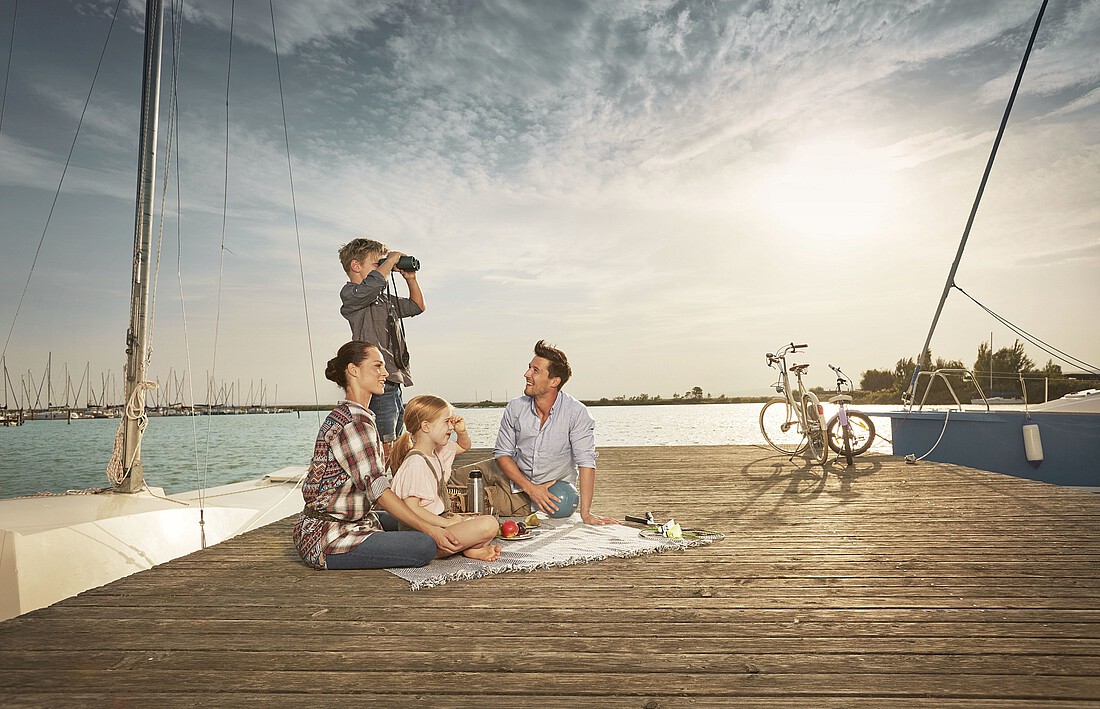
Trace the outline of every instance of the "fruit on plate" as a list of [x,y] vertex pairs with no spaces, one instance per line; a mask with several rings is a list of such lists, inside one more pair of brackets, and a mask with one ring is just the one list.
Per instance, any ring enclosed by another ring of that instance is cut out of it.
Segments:
[[523,520],[524,524],[528,527],[536,527],[540,526],[541,522],[539,518],[536,513],[532,513]]
[[517,523],[511,520],[508,520],[501,524],[500,531],[501,536],[507,538],[516,537],[519,533],[519,529]]
[[518,529],[518,535],[524,535],[528,533],[528,528],[526,524],[522,521],[517,523]]

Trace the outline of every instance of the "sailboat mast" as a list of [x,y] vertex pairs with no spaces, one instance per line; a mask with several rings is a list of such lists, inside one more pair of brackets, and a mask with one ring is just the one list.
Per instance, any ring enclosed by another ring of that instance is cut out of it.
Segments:
[[138,168],[130,326],[127,335],[127,354],[125,392],[125,415],[123,467],[126,478],[114,489],[118,492],[137,492],[145,485],[141,457],[141,436],[144,418],[144,387],[147,358],[147,330],[150,299],[151,251],[162,45],[162,0],[147,0],[146,6],[143,81]]
[[915,398],[917,379],[922,367],[921,363],[927,353],[949,292],[955,284],[955,277],[985,188],[1019,88],[1047,5],[1049,0],[1043,0],[1037,15],[1034,26],[994,142],[954,260],[951,267],[924,344],[917,356],[913,375],[906,396],[911,403]]

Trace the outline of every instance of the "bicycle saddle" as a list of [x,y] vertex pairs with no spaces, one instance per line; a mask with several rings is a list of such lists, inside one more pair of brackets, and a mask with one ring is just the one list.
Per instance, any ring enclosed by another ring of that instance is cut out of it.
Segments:
[[790,371],[798,373],[802,373],[810,366],[807,364],[795,364],[790,367]]

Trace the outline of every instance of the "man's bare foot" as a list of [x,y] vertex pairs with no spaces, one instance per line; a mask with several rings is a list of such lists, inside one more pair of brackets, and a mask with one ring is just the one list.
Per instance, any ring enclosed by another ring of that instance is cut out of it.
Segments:
[[465,557],[486,561],[494,561],[499,558],[502,548],[501,546],[488,545],[481,547],[467,549],[462,552]]

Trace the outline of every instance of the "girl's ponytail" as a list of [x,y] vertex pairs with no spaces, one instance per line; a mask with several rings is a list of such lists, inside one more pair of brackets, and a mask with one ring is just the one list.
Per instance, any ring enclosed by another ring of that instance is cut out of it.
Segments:
[[389,467],[392,473],[396,473],[412,448],[413,442],[410,434],[406,431],[391,444],[389,455]]

